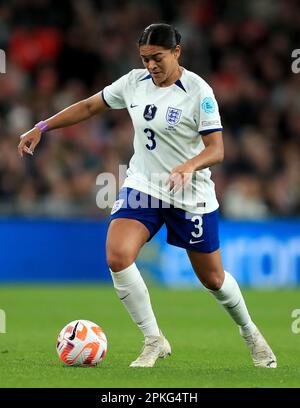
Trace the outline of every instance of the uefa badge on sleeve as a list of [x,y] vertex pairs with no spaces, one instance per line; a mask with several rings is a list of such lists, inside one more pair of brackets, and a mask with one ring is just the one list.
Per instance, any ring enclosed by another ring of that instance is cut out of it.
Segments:
[[203,111],[206,113],[211,114],[215,112],[215,103],[212,97],[205,97],[202,102],[201,106]]

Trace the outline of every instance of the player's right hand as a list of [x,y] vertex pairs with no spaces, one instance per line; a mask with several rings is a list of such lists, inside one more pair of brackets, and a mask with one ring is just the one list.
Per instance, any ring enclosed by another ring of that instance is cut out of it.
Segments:
[[41,130],[36,127],[35,127],[20,136],[20,142],[18,146],[18,151],[20,156],[23,157],[23,152],[27,153],[28,154],[33,155],[34,150],[37,145],[40,141],[41,137]]

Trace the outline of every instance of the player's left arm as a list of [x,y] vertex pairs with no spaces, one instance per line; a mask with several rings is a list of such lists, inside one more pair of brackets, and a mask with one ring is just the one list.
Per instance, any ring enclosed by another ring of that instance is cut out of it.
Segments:
[[190,159],[184,163],[174,168],[165,183],[169,185],[170,190],[174,189],[174,191],[177,191],[185,185],[191,180],[193,171],[200,170],[212,166],[223,161],[224,155],[224,149],[222,133],[221,131],[214,131],[216,132],[209,133],[203,136],[202,138],[205,148],[197,155]]
[[222,131],[216,131],[202,136],[202,138],[205,148],[200,154],[189,160],[185,163],[188,163],[193,171],[200,170],[214,165],[222,162],[224,158],[224,147],[223,140]]

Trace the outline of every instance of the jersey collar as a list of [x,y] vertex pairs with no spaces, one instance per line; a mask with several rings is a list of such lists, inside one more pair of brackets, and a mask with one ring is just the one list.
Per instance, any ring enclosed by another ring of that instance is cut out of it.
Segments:
[[[187,92],[180,79],[178,79],[174,84],[178,86],[180,88],[185,92]],[[153,79],[152,78],[151,74],[149,74],[147,75],[139,81],[143,81],[148,79]],[[183,70],[182,77],[184,73],[184,72]],[[154,81],[152,80],[153,82],[154,84]],[[156,86],[155,83],[154,85]]]

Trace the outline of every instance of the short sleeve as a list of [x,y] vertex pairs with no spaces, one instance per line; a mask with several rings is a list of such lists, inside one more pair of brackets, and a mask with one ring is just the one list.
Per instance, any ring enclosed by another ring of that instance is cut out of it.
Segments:
[[206,83],[201,89],[200,100],[200,106],[199,125],[198,129],[199,133],[203,135],[216,131],[222,131],[223,129],[221,122],[218,105],[213,92],[212,88]]
[[129,74],[126,74],[108,86],[107,86],[103,89],[101,93],[103,99],[107,106],[108,106],[113,109],[119,109],[126,108],[125,95],[125,93],[128,77]]

